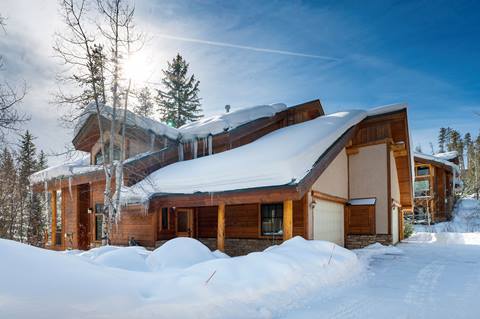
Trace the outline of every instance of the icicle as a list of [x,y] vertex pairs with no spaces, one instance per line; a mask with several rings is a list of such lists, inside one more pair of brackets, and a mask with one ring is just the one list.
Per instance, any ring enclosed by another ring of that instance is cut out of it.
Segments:
[[153,151],[154,147],[155,140],[155,136],[151,131],[150,136],[150,151]]
[[165,136],[164,138],[164,148],[167,148],[168,146],[168,140]]
[[183,143],[179,143],[178,146],[178,155],[179,161],[183,161],[184,157],[184,152]]
[[193,148],[193,158],[195,159],[197,158],[198,148],[198,140],[196,139],[192,142]]
[[213,153],[213,144],[212,146],[213,141],[211,140],[213,140],[212,135],[209,135],[208,138],[208,155],[212,155]]
[[149,210],[149,205],[150,201],[148,200],[146,200],[143,204],[144,214],[147,215]]
[[72,189],[72,176],[69,176],[68,178],[68,182],[69,194],[71,199],[73,198]]
[[203,140],[203,156],[207,155],[206,154],[207,146],[207,137],[204,137]]

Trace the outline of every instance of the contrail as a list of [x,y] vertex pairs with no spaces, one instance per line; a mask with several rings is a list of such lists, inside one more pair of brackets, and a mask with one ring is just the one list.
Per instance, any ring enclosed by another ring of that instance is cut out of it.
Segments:
[[176,40],[188,42],[204,44],[216,46],[234,48],[254,51],[261,52],[272,53],[285,55],[302,57],[320,59],[331,61],[338,61],[339,59],[333,57],[318,55],[308,54],[289,51],[271,49],[240,45],[222,42],[213,41],[191,38],[175,36],[163,34],[156,34],[156,36],[163,38]]

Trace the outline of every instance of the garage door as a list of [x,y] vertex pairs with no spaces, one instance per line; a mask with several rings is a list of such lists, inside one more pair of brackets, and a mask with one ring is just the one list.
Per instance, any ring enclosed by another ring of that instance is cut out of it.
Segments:
[[321,200],[316,200],[316,204],[313,211],[314,239],[319,240],[324,240],[333,242],[344,247],[344,205],[337,203]]

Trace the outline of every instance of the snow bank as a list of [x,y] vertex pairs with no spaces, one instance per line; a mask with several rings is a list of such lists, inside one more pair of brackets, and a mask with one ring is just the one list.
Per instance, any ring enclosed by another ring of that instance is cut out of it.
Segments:
[[470,198],[464,198],[459,200],[453,212],[453,218],[451,221],[438,223],[433,225],[414,225],[416,232],[428,232],[432,233],[449,232],[461,232],[465,233],[470,232],[480,232],[480,201]]
[[286,105],[282,103],[276,103],[278,104],[265,105],[261,105],[244,108],[228,113],[203,118],[197,121],[183,125],[179,129],[183,137],[187,139],[192,136],[197,137],[205,137],[205,136],[218,134],[235,128],[241,125],[255,120],[261,118],[274,116],[277,113],[287,109]]
[[421,232],[416,232],[410,237],[401,242],[412,243],[430,244],[447,245],[456,244],[467,245],[480,245],[480,233],[466,233],[444,232],[437,233]]
[[159,271],[168,268],[186,268],[199,263],[217,258],[217,256],[213,253],[204,245],[199,241],[192,238],[180,237],[170,240],[154,251],[146,260],[147,265],[154,271]]
[[223,191],[298,183],[310,170],[318,158],[344,133],[366,117],[367,113],[361,110],[351,110],[323,116],[310,121],[280,129],[264,136],[253,142],[231,150],[198,159],[174,163],[156,171],[140,182],[132,186],[123,188],[121,198],[126,203],[139,203],[147,201],[154,193],[186,193]]
[[[163,263],[165,259],[182,258],[190,260],[188,268],[166,268],[161,271],[138,271],[139,258],[134,260],[135,267],[132,271],[132,256],[144,254],[136,247],[123,248],[115,247],[105,247],[76,255],[44,250],[6,240],[0,240],[0,307],[4,318],[154,318],[177,318],[194,317],[201,318],[240,317],[269,317],[299,301],[303,300],[314,290],[348,280],[359,273],[358,260],[354,253],[332,243],[321,241],[307,241],[299,236],[263,252],[253,253],[246,256],[229,258],[225,256],[216,259],[214,254],[208,255],[201,244],[192,239],[188,241],[172,241],[166,249],[158,249],[145,259],[145,266],[150,263],[157,266]],[[194,261],[190,254],[197,256]]]

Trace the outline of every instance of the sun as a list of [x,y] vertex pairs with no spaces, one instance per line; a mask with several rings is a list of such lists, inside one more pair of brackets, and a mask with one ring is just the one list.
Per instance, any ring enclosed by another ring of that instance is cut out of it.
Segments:
[[142,84],[148,81],[153,71],[153,69],[151,65],[150,60],[146,54],[138,53],[130,56],[128,60],[125,62],[124,69],[124,75],[126,80],[132,80],[133,83],[138,84]]

